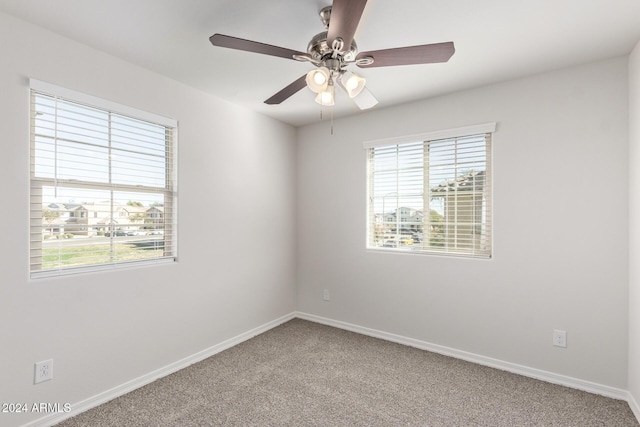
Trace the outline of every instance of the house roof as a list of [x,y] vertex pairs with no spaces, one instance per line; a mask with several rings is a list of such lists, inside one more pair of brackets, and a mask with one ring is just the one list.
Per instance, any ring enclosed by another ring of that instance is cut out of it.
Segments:
[[471,171],[466,174],[459,177],[453,180],[447,181],[431,188],[431,193],[441,193],[451,191],[480,191],[484,188],[485,180],[485,171]]

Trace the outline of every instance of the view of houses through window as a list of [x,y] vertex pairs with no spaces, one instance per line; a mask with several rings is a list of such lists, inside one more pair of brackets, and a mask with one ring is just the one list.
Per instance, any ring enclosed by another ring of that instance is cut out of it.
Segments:
[[[74,195],[65,202],[61,202],[65,197],[56,197],[46,196],[47,193],[53,194],[55,189],[51,187],[43,187],[44,192],[42,211],[42,228],[44,240],[80,237],[88,237],[138,235],[160,235],[164,233],[164,204],[161,198],[154,199],[148,199],[148,195],[132,193],[121,193],[113,192],[113,199],[111,192],[95,192],[92,198],[88,197],[79,202],[73,198],[86,191],[77,189],[68,191]],[[68,192],[62,189],[58,189],[58,194]]]
[[42,269],[81,265],[153,258],[162,256],[164,251],[165,218],[163,197],[154,197],[141,193],[134,193],[57,188],[57,198],[55,187],[43,187],[42,220]]

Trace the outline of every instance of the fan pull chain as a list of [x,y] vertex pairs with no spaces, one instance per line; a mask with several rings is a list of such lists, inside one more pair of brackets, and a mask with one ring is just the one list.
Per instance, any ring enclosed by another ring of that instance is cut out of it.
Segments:
[[[330,123],[331,121],[330,130],[330,134],[333,135],[334,133],[334,120],[333,109],[330,109]],[[320,120],[323,121],[324,119],[323,114],[324,110],[322,108],[320,111]]]
[[334,120],[333,109],[331,109],[331,133],[332,137],[334,133]]
[[[333,109],[330,109],[330,123],[331,121],[330,130],[330,134],[333,135],[334,133],[334,120]],[[324,120],[323,115],[324,110],[321,109],[320,112],[320,120],[322,121]]]

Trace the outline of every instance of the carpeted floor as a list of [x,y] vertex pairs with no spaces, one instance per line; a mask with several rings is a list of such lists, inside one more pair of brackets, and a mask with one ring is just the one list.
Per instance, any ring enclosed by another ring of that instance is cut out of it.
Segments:
[[543,426],[639,426],[626,402],[587,393],[424,351],[301,320],[295,319],[241,344],[130,393],[61,423],[60,427],[91,426],[274,426]]

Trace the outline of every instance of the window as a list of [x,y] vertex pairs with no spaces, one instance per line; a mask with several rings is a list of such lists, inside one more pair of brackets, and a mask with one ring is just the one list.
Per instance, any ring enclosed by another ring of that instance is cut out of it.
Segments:
[[[32,278],[147,263],[174,261],[177,255],[176,212],[176,180],[175,157],[177,125],[175,121],[31,79],[30,232],[30,272]],[[149,214],[163,212],[162,221]]]
[[495,129],[495,123],[485,124],[398,139],[368,142],[364,143],[368,156],[368,216],[367,247],[371,249],[480,257],[491,258],[491,136]]

